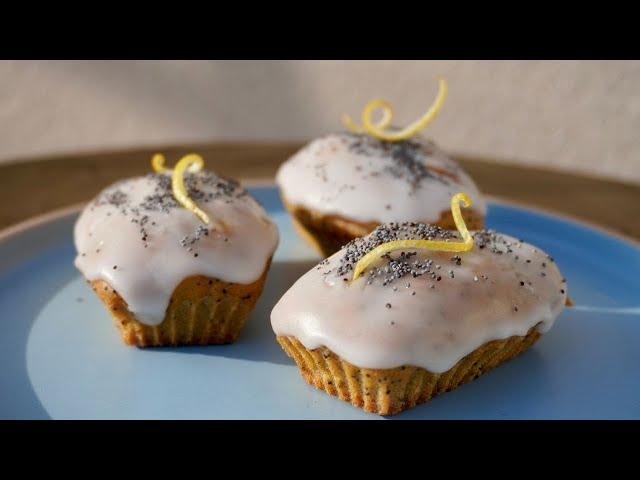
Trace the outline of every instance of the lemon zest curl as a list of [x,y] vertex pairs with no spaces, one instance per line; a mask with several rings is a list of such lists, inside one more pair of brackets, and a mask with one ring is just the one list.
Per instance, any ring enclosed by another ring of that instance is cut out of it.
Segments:
[[[151,160],[151,164],[153,169],[156,173],[168,173],[172,171],[171,169],[165,167],[166,161],[164,155],[157,153],[159,154],[154,154]],[[189,173],[196,173],[202,170],[203,164],[195,163],[190,165],[188,169]],[[189,154],[192,155],[197,155],[195,154]]]
[[[375,99],[371,101],[365,106],[361,115],[362,126],[358,126],[349,115],[344,114],[342,119],[344,124],[347,129],[355,133],[367,133],[376,138],[383,141],[396,142],[410,138],[428,126],[435,118],[441,109],[447,96],[448,86],[446,79],[443,77],[439,77],[439,90],[435,100],[427,112],[421,117],[400,131],[385,130],[391,122],[393,117],[393,110],[390,102],[380,99]],[[375,124],[372,119],[373,113],[378,109],[382,109],[383,117]]]
[[384,243],[378,246],[366,254],[356,263],[351,282],[355,281],[362,273],[365,269],[384,255],[395,250],[408,248],[423,249],[451,252],[463,252],[470,251],[473,247],[473,239],[467,228],[461,213],[460,204],[466,207],[470,207],[472,203],[469,197],[463,193],[456,193],[451,200],[451,210],[456,227],[463,241],[453,241],[413,240],[396,240]]
[[204,164],[203,158],[196,154],[189,154],[180,159],[173,169],[172,178],[172,189],[175,199],[186,208],[198,216],[203,223],[207,225],[211,223],[209,216],[202,210],[195,203],[189,196],[184,183],[184,172],[194,164],[199,172],[203,168]]
[[153,169],[156,173],[165,173],[170,171],[170,169],[166,168],[165,165],[166,160],[165,159],[164,155],[157,153],[159,154],[154,154],[151,160],[151,164]]
[[[379,100],[385,103],[381,107],[383,110],[383,115],[376,125],[380,129],[384,129],[390,124],[393,117],[393,111],[391,105],[387,102],[383,100]],[[353,121],[349,115],[345,113],[342,117],[343,123],[347,129],[354,133],[365,133],[364,127],[358,125]]]
[[154,154],[151,160],[153,170],[158,173],[166,173],[171,172],[172,180],[172,192],[174,197],[182,206],[196,215],[203,223],[208,225],[212,223],[210,217],[202,210],[197,205],[189,196],[184,181],[184,172],[196,173],[202,170],[204,166],[204,162],[201,156],[196,154],[189,154],[184,156],[178,161],[173,170],[171,170],[165,167],[165,157],[161,154]]

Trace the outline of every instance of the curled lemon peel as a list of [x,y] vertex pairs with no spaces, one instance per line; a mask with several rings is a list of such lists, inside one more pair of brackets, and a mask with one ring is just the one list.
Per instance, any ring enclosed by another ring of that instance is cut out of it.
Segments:
[[[159,154],[154,154],[151,160],[151,164],[153,169],[156,173],[166,173],[171,172],[171,169],[166,168],[165,165],[166,161],[164,155],[157,153]],[[199,163],[194,163],[189,166],[188,171],[191,173],[196,173],[203,169],[203,165]],[[195,155],[194,153],[190,155]]]
[[175,199],[185,208],[191,211],[205,224],[212,224],[211,220],[207,214],[197,206],[193,200],[188,195],[184,182],[184,172],[196,173],[202,170],[204,166],[204,162],[201,156],[194,154],[190,154],[186,155],[180,159],[172,170],[165,167],[166,160],[163,154],[154,154],[151,160],[152,169],[157,173],[167,173],[171,172],[172,178],[172,192]]
[[[393,117],[393,111],[390,103],[381,99],[375,99],[369,102],[364,108],[361,116],[362,122],[362,126],[358,126],[347,114],[343,114],[343,122],[346,128],[355,133],[360,133],[365,132],[380,140],[391,142],[401,141],[410,138],[428,126],[435,118],[441,109],[447,96],[448,90],[448,85],[445,77],[438,77],[439,83],[439,90],[435,100],[427,112],[421,117],[403,129],[398,131],[385,131],[385,128],[390,124]],[[372,120],[373,113],[378,109],[382,109],[383,113],[382,119],[375,124]]]
[[[384,104],[380,105],[383,111],[383,116],[378,122],[376,126],[380,129],[384,129],[390,124],[393,117],[393,111],[392,107],[390,103],[383,100],[378,100]],[[364,133],[365,129],[354,122],[349,115],[345,113],[342,117],[343,123],[347,129],[355,133]]]
[[195,203],[188,195],[184,182],[184,173],[188,168],[193,167],[190,171],[199,171],[203,168],[204,164],[203,158],[196,154],[190,154],[181,158],[174,167],[172,175],[172,191],[175,198],[179,203],[199,217],[202,222],[206,224],[211,224],[209,216],[202,210]]
[[456,193],[451,200],[451,210],[456,227],[463,241],[455,241],[451,242],[445,241],[421,240],[396,240],[384,243],[378,246],[366,254],[356,263],[352,278],[352,282],[358,278],[367,267],[384,255],[392,251],[405,248],[426,249],[450,252],[461,252],[470,251],[473,247],[473,239],[467,228],[461,213],[460,204],[467,208],[471,206],[472,202],[466,194],[462,193]]
[[165,159],[164,155],[160,154],[154,154],[151,160],[151,164],[153,169],[156,173],[164,173],[170,171],[170,170],[165,167]]

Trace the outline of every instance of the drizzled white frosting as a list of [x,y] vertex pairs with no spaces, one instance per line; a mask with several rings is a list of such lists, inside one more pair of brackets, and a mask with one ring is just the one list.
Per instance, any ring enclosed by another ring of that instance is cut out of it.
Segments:
[[[450,252],[419,251],[410,261],[432,259],[431,273],[413,277],[410,273],[383,286],[385,275],[370,277],[369,270],[350,285],[351,271],[341,276],[336,271],[345,255],[344,248],[304,275],[287,291],[274,308],[271,315],[272,326],[276,335],[296,337],[306,348],[313,349],[323,345],[357,367],[385,369],[408,365],[421,367],[435,373],[441,373],[451,368],[462,358],[488,341],[524,335],[535,325],[542,332],[546,332],[564,307],[566,286],[556,265],[543,251],[507,236],[498,236],[499,242],[479,248],[477,243],[472,251],[460,254],[460,266],[453,260]],[[394,252],[391,258],[398,258],[399,252]],[[384,259],[377,266],[387,265]]]
[[473,208],[483,216],[486,211],[486,206],[476,186],[459,164],[449,157],[432,142],[416,137],[408,141],[393,143],[385,143],[368,136],[343,133],[330,135],[314,140],[288,160],[280,168],[275,178],[287,202],[327,214],[335,214],[362,222],[420,221],[434,224],[444,212],[448,212],[451,196],[461,191],[467,193],[473,202]]
[[74,263],[88,280],[105,280],[127,301],[128,309],[143,323],[156,325],[162,322],[171,294],[181,281],[190,276],[203,275],[232,283],[250,284],[261,276],[278,243],[277,227],[270,221],[262,207],[237,184],[220,178],[209,172],[186,175],[186,183],[190,195],[209,216],[227,227],[222,232],[203,225],[197,216],[177,204],[172,196],[169,174],[158,174],[124,180],[107,188],[85,208],[75,226],[74,237],[78,254]]

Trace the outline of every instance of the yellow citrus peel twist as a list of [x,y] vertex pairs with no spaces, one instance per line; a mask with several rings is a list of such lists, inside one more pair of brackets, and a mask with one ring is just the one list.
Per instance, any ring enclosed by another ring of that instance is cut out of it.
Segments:
[[188,195],[184,182],[184,173],[190,166],[195,165],[198,172],[204,167],[204,161],[199,155],[193,154],[189,154],[180,159],[174,168],[172,175],[172,189],[175,199],[187,209],[193,212],[204,224],[211,224],[210,219],[208,215],[196,205],[196,204]]
[[[382,129],[386,128],[391,122],[393,117],[393,111],[391,105],[387,102],[383,100],[378,100],[385,103],[381,107],[383,110],[383,115],[379,122],[376,124],[377,128]],[[345,113],[342,118],[344,124],[347,129],[355,133],[365,133],[364,127],[358,125],[353,121],[349,115]]]
[[463,241],[452,241],[412,240],[396,240],[385,243],[378,246],[369,252],[358,261],[355,266],[352,278],[352,282],[358,278],[365,269],[384,255],[390,252],[400,249],[426,249],[438,251],[455,252],[461,252],[470,251],[473,247],[473,239],[467,228],[461,213],[460,204],[467,208],[471,206],[472,202],[466,194],[462,193],[456,193],[451,200],[451,210],[456,227]]
[[151,164],[153,169],[156,173],[163,173],[171,171],[165,167],[165,157],[161,154],[154,154],[151,160]]
[[[343,115],[343,122],[346,128],[355,133],[361,133],[365,132],[382,141],[395,142],[401,141],[410,138],[428,126],[438,114],[446,98],[448,90],[448,85],[445,78],[439,76],[439,90],[433,104],[425,114],[405,128],[397,131],[391,130],[385,130],[391,122],[393,117],[393,110],[390,103],[381,99],[375,99],[369,102],[365,107],[361,115],[362,126],[358,126],[347,113]],[[378,109],[382,109],[383,116],[379,122],[375,123],[372,121],[373,113]]]
[[[184,174],[187,170],[192,173],[200,172],[204,166],[204,162],[201,156],[194,154],[188,154],[181,158],[175,166],[172,172],[172,192],[175,198],[182,206],[195,214],[203,223],[208,224],[212,223],[209,217],[203,210],[202,211],[188,195],[184,181]],[[170,172],[172,170],[165,168],[165,157],[161,154],[155,154],[152,158],[151,163],[155,172],[160,173]]]
[[[166,161],[164,156],[161,154],[154,154],[151,160],[153,170],[157,173],[164,173],[171,172],[171,169],[166,168],[165,165]],[[195,163],[190,165],[188,169],[189,173],[196,173],[202,170],[203,167],[202,164]],[[194,153],[190,155],[195,155]]]

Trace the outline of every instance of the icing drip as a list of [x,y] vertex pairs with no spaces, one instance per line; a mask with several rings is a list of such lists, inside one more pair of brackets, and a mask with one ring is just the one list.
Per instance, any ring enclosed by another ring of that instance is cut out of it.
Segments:
[[88,280],[105,280],[121,295],[137,318],[144,323],[156,325],[162,321],[172,292],[183,279],[195,275],[204,275],[230,282],[247,284],[259,279],[278,242],[277,229],[254,199],[235,181],[223,178],[207,171],[186,173],[184,179],[186,192],[207,215],[220,221],[222,228],[216,223],[205,225],[190,211],[182,207],[172,195],[171,174],[161,173],[120,181],[101,192],[84,210],[75,225],[74,235],[77,252],[75,264]]
[[408,239],[437,240],[455,240],[459,235],[434,226],[416,223],[397,223],[380,226],[366,237],[354,240],[299,279],[274,307],[270,318],[276,335],[295,337],[310,349],[325,346],[356,366],[368,368],[393,368],[405,365],[419,366],[435,373],[443,373],[466,355],[488,341],[523,335],[536,324],[541,332],[547,331],[563,308],[566,297],[566,284],[552,258],[533,246],[508,236],[485,230],[473,233],[475,246],[472,251],[455,253],[413,249],[403,249],[385,255],[365,270],[360,278],[350,282],[351,273],[357,261],[377,246],[388,241]]
[[284,197],[291,203],[329,214],[335,214],[363,222],[384,222],[414,220],[435,223],[449,208],[450,197],[460,191],[466,192],[473,201],[475,210],[484,216],[486,209],[484,203],[474,183],[455,161],[450,158],[433,143],[416,137],[400,142],[383,142],[364,134],[342,133],[325,136],[310,143],[281,166],[276,178]]

